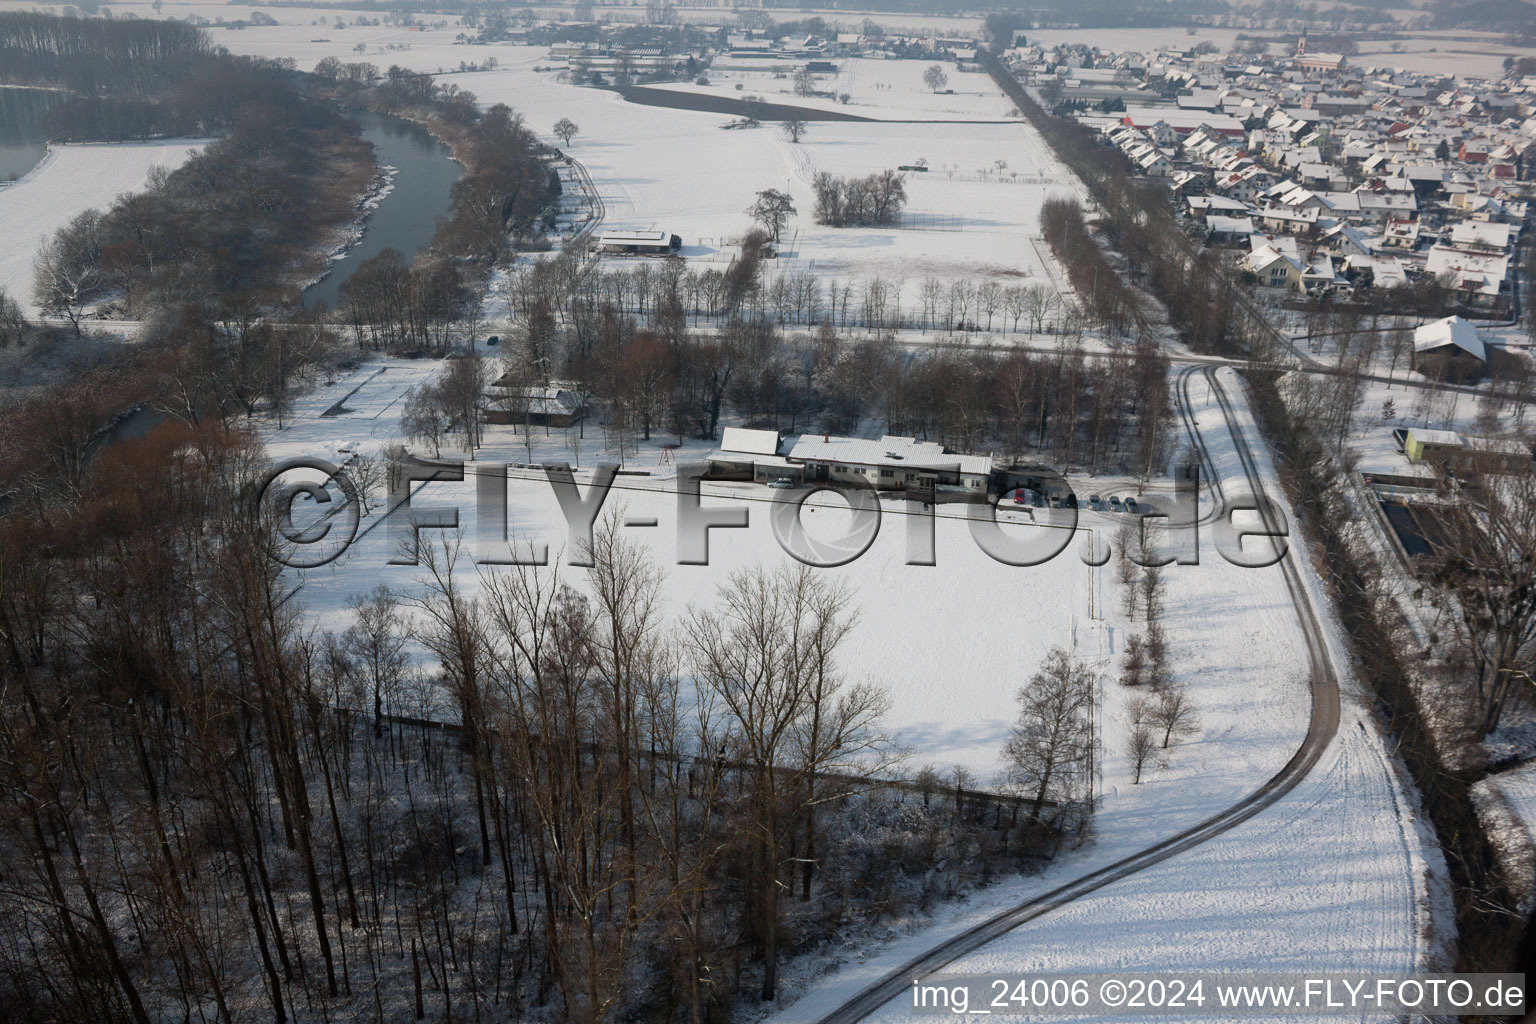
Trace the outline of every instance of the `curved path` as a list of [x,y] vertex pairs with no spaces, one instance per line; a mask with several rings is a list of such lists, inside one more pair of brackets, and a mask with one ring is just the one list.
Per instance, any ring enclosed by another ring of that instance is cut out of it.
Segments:
[[[1125,858],[1004,911],[899,966],[821,1019],[819,1024],[850,1024],[864,1019],[889,1002],[908,993],[912,980],[935,972],[1022,925],[1113,882],[1135,874],[1235,828],[1279,800],[1306,777],[1336,735],[1340,717],[1339,680],[1329,657],[1319,618],[1292,558],[1282,558],[1279,563],[1307,646],[1312,707],[1308,730],[1300,747],[1280,770],[1245,798],[1196,825]],[[1206,466],[1211,458],[1189,408],[1188,381],[1193,372],[1203,372],[1221,409],[1226,428],[1230,432],[1251,494],[1261,493],[1261,474],[1233,405],[1213,368],[1181,370],[1176,396],[1185,425]],[[1211,474],[1217,496],[1222,492],[1218,480]]]

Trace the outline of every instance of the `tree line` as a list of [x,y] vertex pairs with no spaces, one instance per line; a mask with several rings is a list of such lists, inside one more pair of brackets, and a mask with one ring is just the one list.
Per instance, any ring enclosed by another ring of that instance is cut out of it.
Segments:
[[115,20],[69,17],[32,11],[0,12],[0,80],[13,84],[61,86],[86,96],[121,94],[142,98],[152,96],[197,74],[214,53],[205,31],[184,23],[154,20]]
[[1165,426],[1169,415],[1165,359],[1149,341],[1137,344],[1127,373],[1124,361],[1090,356],[1068,336],[1058,352],[935,351],[913,358],[886,333],[844,332],[828,315],[805,331],[786,330],[768,316],[754,315],[751,297],[703,328],[689,321],[694,288],[704,275],[693,276],[677,261],[628,273],[593,274],[574,261],[553,259],[508,274],[502,297],[517,329],[502,347],[504,373],[527,386],[562,385],[609,400],[612,430],[623,437],[648,438],[658,432],[717,438],[721,415],[728,412],[754,426],[849,432],[870,416],[883,421],[885,432],[934,438],[962,450],[1000,449],[1017,458],[1032,457],[1099,470],[1114,466],[1142,474],[1154,471],[1164,457]]
[[316,252],[332,233],[356,217],[355,203],[374,173],[368,148],[333,110],[307,100],[293,90],[280,90],[269,104],[256,99],[237,105],[230,132],[172,172],[152,171],[148,190],[121,196],[104,212],[82,212],[43,247],[36,268],[34,299],[49,315],[65,317],[77,324],[88,306],[115,296],[126,314],[133,317],[191,302],[218,314],[245,306],[251,312],[296,300],[303,266],[318,267]]

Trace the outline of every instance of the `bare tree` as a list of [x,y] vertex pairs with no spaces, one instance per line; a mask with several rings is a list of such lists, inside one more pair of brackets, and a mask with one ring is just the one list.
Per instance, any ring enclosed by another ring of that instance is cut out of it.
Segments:
[[1121,684],[1130,687],[1138,687],[1147,680],[1147,655],[1145,642],[1141,634],[1131,634],[1127,639],[1121,673]]
[[561,118],[553,125],[553,133],[569,146],[573,138],[579,133],[580,129],[570,118]]
[[444,410],[443,396],[435,383],[430,381],[417,386],[407,398],[401,417],[401,428],[406,437],[414,441],[420,441],[431,445],[434,457],[440,457],[442,440],[448,429],[448,420]]
[[1170,684],[1164,686],[1151,706],[1148,715],[1150,722],[1162,731],[1161,748],[1166,749],[1174,737],[1188,734],[1196,729],[1196,713],[1185,686]]
[[987,319],[986,326],[987,331],[991,331],[994,316],[1003,305],[1004,293],[1000,285],[993,281],[986,281],[978,287],[976,293],[976,300],[979,312],[984,313]]
[[1479,736],[1497,730],[1506,701],[1519,684],[1531,692],[1532,641],[1536,639],[1536,476],[1524,474],[1484,478],[1482,511],[1462,517],[1461,526],[1446,537],[1446,555],[1434,579],[1445,591],[1453,607],[1460,640],[1469,651],[1476,669],[1475,691],[1479,704]]
[[756,848],[753,891],[764,968],[761,998],[773,1000],[777,987],[780,894],[791,831],[798,822],[814,830],[814,820],[803,816],[822,799],[816,781],[832,771],[868,778],[884,761],[874,720],[884,707],[883,698],[870,688],[844,686],[835,669],[835,654],[852,625],[846,588],[830,584],[806,565],[771,573],[761,568],[737,573],[720,587],[715,610],[692,609],[685,625],[685,640],[697,679],[718,699],[725,719],[723,739],[744,766],[749,789],[745,810],[748,832]]
[[1133,785],[1139,785],[1145,765],[1153,756],[1157,748],[1151,728],[1144,722],[1136,722],[1127,737],[1126,751],[1133,769]]
[[359,455],[348,463],[345,470],[357,489],[362,515],[369,515],[378,493],[385,488],[388,473],[383,459],[379,456]]
[[932,92],[937,93],[945,88],[948,80],[946,74],[941,66],[937,64],[932,64],[923,72],[923,82]]
[[35,267],[34,290],[35,301],[44,314],[67,319],[78,336],[85,308],[102,294],[106,282],[98,267],[102,242],[102,216],[97,210],[82,212],[58,231],[53,238],[41,248]]
[[1024,304],[1031,323],[1031,333],[1037,332],[1043,329],[1045,319],[1057,305],[1056,296],[1050,288],[1042,284],[1028,285],[1024,290]]
[[343,636],[343,644],[359,666],[371,695],[374,712],[374,731],[376,736],[381,735],[387,694],[392,693],[406,672],[408,661],[405,652],[407,625],[400,611],[398,598],[388,586],[381,584],[369,593],[353,595],[349,603],[356,620]]
[[26,325],[20,305],[6,293],[4,289],[0,287],[0,350],[14,345],[25,344],[26,332]]
[[1093,675],[1087,667],[1073,660],[1064,648],[1051,648],[1042,665],[1017,695],[1021,714],[1003,751],[1007,772],[1014,783],[1032,791],[1030,816],[1037,822],[1045,802],[1052,793],[1070,793],[1073,783],[1086,776],[1090,756],[1089,741]]

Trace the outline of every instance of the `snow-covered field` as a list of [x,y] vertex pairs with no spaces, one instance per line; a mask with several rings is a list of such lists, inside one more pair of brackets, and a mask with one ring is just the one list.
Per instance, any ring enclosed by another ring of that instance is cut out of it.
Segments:
[[[886,724],[911,751],[914,768],[928,763],[944,771],[957,763],[989,781],[998,769],[998,752],[1015,715],[1014,694],[1048,647],[1061,644],[1103,664],[1123,633],[1106,607],[1108,580],[1077,558],[1077,543],[1042,567],[1017,569],[994,561],[971,540],[963,506],[939,506],[935,524],[937,566],[906,566],[907,531],[921,523],[911,504],[885,502],[880,532],[869,551],[845,567],[826,571],[849,586],[860,617],[842,662],[849,677],[875,681],[889,690],[894,706]],[[747,529],[710,531],[709,566],[677,566],[676,460],[660,465],[661,445],[676,438],[657,438],[628,460],[628,467],[651,475],[620,477],[604,508],[623,507],[626,517],[654,519],[658,526],[625,528],[624,533],[644,543],[666,574],[666,613],[675,620],[691,606],[709,606],[718,584],[739,567],[794,565],[776,539],[768,518],[780,493],[755,484],[705,483],[703,504],[747,508],[751,522]],[[356,445],[365,453],[399,437],[399,415],[409,390],[438,368],[436,363],[381,359],[306,398],[295,408],[285,428],[264,437],[273,459],[312,454],[342,462],[335,449]],[[336,563],[295,575],[307,615],[321,628],[341,631],[350,624],[347,598],[382,583],[411,590],[423,570],[386,564],[396,548],[377,514],[361,519],[360,539]],[[548,544],[553,556],[567,546],[566,529],[554,493],[541,473],[512,468],[508,512],[510,534]],[[469,548],[475,539],[475,480],[463,484],[429,483],[413,501],[413,507],[457,506]],[[529,462],[521,436],[506,426],[492,426],[476,461]],[[830,496],[801,517],[809,534],[831,540],[846,528],[847,508]],[[575,460],[558,429],[548,438],[536,427],[533,461]],[[581,462],[591,466],[603,442],[598,427],[589,424]],[[1022,515],[1007,530],[1057,537],[1061,530],[1023,525]],[[338,417],[318,415],[361,384]],[[479,579],[467,560],[459,571],[473,588]],[[680,454],[697,458],[711,447],[695,445]],[[1103,530],[1105,524],[1085,517],[1082,526]],[[580,570],[565,569],[566,578],[579,583]],[[576,479],[584,488],[591,476],[583,472]]]
[[[699,92],[735,98],[755,95],[766,101],[844,113],[883,120],[1001,120],[1009,118],[1014,105],[983,72],[958,72],[951,62],[854,58],[837,61],[838,73],[815,76],[815,91],[832,93],[836,98],[798,96],[793,78],[718,59],[707,73],[708,86],[679,83],[656,86],[674,91]],[[937,62],[948,78],[944,91],[935,92],[922,81],[924,73]],[[843,93],[849,97],[847,104],[840,101]]]
[[[1036,243],[1039,205],[1051,194],[1078,194],[1076,185],[1034,131],[1025,124],[885,123],[813,122],[803,143],[792,144],[776,126],[722,132],[725,115],[628,104],[615,94],[558,83],[552,73],[532,71],[543,59],[541,50],[506,47],[496,71],[444,76],[443,80],[473,91],[482,103],[506,102],[525,115],[533,128],[546,136],[556,118],[571,117],[583,131],[566,150],[587,167],[606,207],[605,229],[659,228],[681,235],[690,260],[728,262],[733,253],[730,243],[751,225],[746,211],[757,191],[773,188],[789,191],[799,212],[787,229],[778,272],[811,271],[824,278],[863,279],[878,277],[902,285],[902,309],[914,309],[923,277],[1015,284],[1047,280],[1045,246]],[[926,160],[931,171],[907,174],[908,211],[913,220],[959,230],[839,229],[814,225],[811,181],[818,170],[840,175],[864,175]],[[860,65],[907,64],[909,73],[921,74],[922,62],[860,61]],[[991,88],[985,78],[964,75],[967,86]],[[892,117],[901,99],[873,109]]]
[[207,141],[181,139],[142,143],[53,145],[39,165],[18,181],[0,187],[0,225],[4,225],[4,241],[0,248],[0,285],[31,314],[34,310],[31,297],[35,263],[41,244],[81,212],[94,208],[105,209],[117,195],[142,189],[153,166],[175,169]]

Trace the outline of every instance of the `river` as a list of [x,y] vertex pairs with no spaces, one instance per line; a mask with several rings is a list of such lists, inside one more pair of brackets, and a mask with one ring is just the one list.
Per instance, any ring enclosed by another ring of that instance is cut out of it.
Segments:
[[47,138],[45,120],[47,111],[64,97],[64,93],[50,90],[0,87],[0,182],[15,180],[30,171],[45,155]]
[[449,212],[451,188],[461,175],[461,166],[452,160],[450,151],[422,126],[396,117],[361,111],[350,116],[361,126],[363,138],[373,144],[378,166],[395,168],[391,191],[380,199],[366,221],[363,237],[332,265],[330,275],[304,291],[303,304],[312,308],[322,301],[334,309],[342,285],[361,262],[391,247],[408,260],[432,241],[438,219]]

